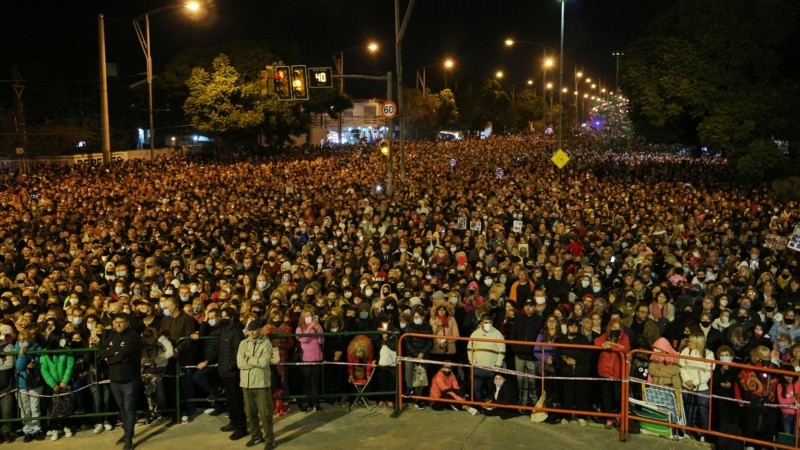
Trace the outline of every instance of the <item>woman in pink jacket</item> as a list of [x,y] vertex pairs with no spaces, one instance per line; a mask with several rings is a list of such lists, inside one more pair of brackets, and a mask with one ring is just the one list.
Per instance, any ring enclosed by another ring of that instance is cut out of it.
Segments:
[[[300,409],[305,413],[321,410],[318,397],[320,390],[323,357],[322,352],[323,336],[298,336],[297,339],[300,344],[301,350],[301,361],[304,363],[317,363],[302,366],[303,382],[303,388],[302,393],[307,397],[298,401]],[[319,322],[319,318],[314,313],[311,309],[304,309],[300,315],[298,326],[295,332],[297,334],[311,334],[322,333],[323,329]]]
[[460,335],[457,323],[454,317],[455,307],[448,301],[436,300],[431,309],[431,315],[430,324],[435,335],[443,337],[441,338],[436,338],[431,352],[431,358],[440,361],[447,359],[452,359],[456,351],[456,340],[447,339],[444,337],[457,337]]

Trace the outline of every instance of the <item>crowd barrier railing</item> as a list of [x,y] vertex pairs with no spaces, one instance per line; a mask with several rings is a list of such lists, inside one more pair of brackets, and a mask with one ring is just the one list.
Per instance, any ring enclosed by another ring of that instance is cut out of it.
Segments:
[[[772,375],[796,377],[800,375],[796,372],[731,362],[726,362],[678,354],[674,355],[639,349],[628,352],[628,362],[636,355],[656,355],[663,358],[672,360],[672,364],[679,364],[679,360],[701,362],[711,364],[710,375],[708,383],[709,389],[707,394],[691,390],[677,389],[667,386],[656,385],[631,376],[630,364],[625,364],[625,376],[628,386],[634,383],[649,386],[656,386],[660,389],[668,389],[677,393],[704,397],[709,399],[708,414],[708,424],[706,428],[700,428],[689,424],[685,425],[632,414],[629,410],[630,406],[630,395],[624,395],[623,402],[623,414],[624,434],[629,433],[629,420],[634,420],[686,431],[744,442],[766,447],[788,449],[798,448],[798,436],[797,429],[800,416],[800,406],[787,406],[795,411],[795,422],[794,445],[788,445],[777,442],[767,441],[745,436],[726,433],[712,429],[714,406],[714,399],[722,400],[748,407],[752,403],[746,400],[715,395],[713,389],[715,372],[714,368],[720,365],[772,374],[767,378],[772,380]],[[786,405],[767,403],[759,406],[767,408],[777,408],[780,415],[780,408],[787,408]],[[678,399],[679,403],[684,400]]]
[[[369,330],[371,331],[353,331],[310,333],[270,334],[269,339],[295,339],[299,337],[322,337],[321,354],[325,355],[325,347],[326,337],[349,337],[348,343],[354,336],[363,335],[373,338],[386,334],[398,335],[396,331]],[[360,396],[367,397],[386,397],[391,396],[395,398],[395,405],[398,404],[399,394],[398,390],[382,391],[371,390],[360,393],[347,389],[341,392],[329,393],[326,387],[326,382],[331,383],[323,374],[320,381],[320,392],[316,397],[321,399],[334,398],[352,398]],[[320,361],[288,361],[282,360],[274,366],[290,370],[294,368],[313,365],[326,366],[340,366],[345,368],[349,366],[363,366],[368,365],[363,363],[350,363],[347,359],[347,346],[346,344],[341,359],[337,361],[328,361],[324,359]],[[176,364],[173,376],[175,380],[176,410],[175,409],[176,420],[180,420],[182,412],[181,383],[182,374],[186,370],[193,370],[198,367],[194,363],[189,365]],[[293,392],[281,396],[284,401],[308,399],[309,395]],[[378,365],[380,347],[373,346],[372,357],[376,370]],[[183,400],[190,403],[202,403],[208,401],[206,397],[195,397]],[[179,339],[175,344],[176,348],[186,341],[193,339],[188,336]],[[195,340],[204,340],[217,339],[217,336],[202,336]],[[292,359],[292,352],[296,350],[293,345],[293,350],[289,350],[287,356]],[[300,376],[296,371],[291,377]],[[289,381],[288,375],[285,381]]]
[[[29,355],[68,354],[79,356],[87,353],[91,353],[92,362],[86,373],[77,374],[73,371],[72,379],[73,383],[78,375],[89,376],[89,380],[86,384],[75,389],[70,389],[71,393],[80,395],[83,390],[90,390],[92,410],[77,411],[68,417],[72,419],[111,417],[119,414],[118,410],[109,410],[108,405],[102,405],[101,397],[103,394],[101,390],[103,386],[109,386],[110,380],[98,378],[98,349],[94,347],[85,348],[68,348],[53,350],[30,350],[25,353]],[[0,391],[0,398],[10,395],[34,395],[41,399],[48,399],[69,394],[65,393],[43,393],[51,390],[43,388],[46,384],[43,379],[42,393],[38,394],[29,390],[20,390],[16,384],[17,375],[15,367],[10,368],[14,381],[6,391]],[[0,423],[10,423],[31,420],[45,421],[55,419],[47,414],[34,417],[21,417],[18,407],[13,410],[17,413],[16,417],[0,419]],[[0,358],[11,356],[17,357],[20,352],[0,352]],[[46,410],[40,404],[40,412]],[[170,408],[162,412],[172,412]],[[145,412],[140,410],[136,414]],[[36,370],[41,370],[39,365]],[[110,391],[107,395],[111,397]]]
[[[442,365],[442,361],[428,359],[424,360],[402,355],[402,345],[405,340],[410,338],[433,339],[444,339],[458,341],[493,343],[502,343],[506,345],[524,345],[532,348],[531,352],[539,352],[543,361],[545,357],[547,348],[584,350],[588,352],[610,352],[620,359],[621,376],[625,374],[626,354],[618,350],[606,349],[597,346],[559,343],[537,342],[449,336],[409,333],[400,335],[398,346],[398,362],[406,361],[423,364]],[[570,415],[589,416],[600,417],[620,421],[620,441],[625,441],[623,422],[623,408],[618,412],[600,412],[592,409],[580,410],[542,406],[505,405],[485,402],[473,398],[463,401],[441,398],[434,398],[427,396],[411,395],[406,397],[416,400],[493,408],[501,408],[534,412],[543,412]],[[479,365],[454,361],[450,363],[453,367],[464,367],[470,370],[470,386],[474,386],[474,369],[479,368],[495,373],[500,373],[508,375],[528,377],[537,380],[541,388],[540,392],[546,392],[545,387],[547,381],[598,382],[606,383],[611,382],[621,382],[620,390],[623,397],[619,399],[621,407],[625,405],[624,399],[627,394],[627,377],[609,378],[595,376],[577,377],[567,377],[556,375],[549,375],[544,371],[538,374],[515,371],[502,367]],[[403,381],[403,364],[398,364],[398,391],[402,391]],[[403,410],[403,395],[398,402],[399,411]]]

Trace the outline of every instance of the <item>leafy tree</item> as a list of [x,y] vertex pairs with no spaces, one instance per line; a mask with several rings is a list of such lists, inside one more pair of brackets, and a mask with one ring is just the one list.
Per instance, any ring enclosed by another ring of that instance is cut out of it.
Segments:
[[452,129],[457,128],[459,120],[459,113],[453,92],[449,89],[444,89],[437,94],[438,99],[437,124],[440,129]]
[[423,93],[416,89],[412,88],[405,88],[404,93],[404,111],[403,116],[406,123],[406,132],[408,136],[416,138],[425,139],[433,138],[439,129],[438,118],[438,112],[440,105],[439,97],[428,92]]
[[209,134],[221,142],[234,142],[243,137],[252,141],[259,134],[265,135],[268,146],[279,146],[289,140],[290,136],[305,133],[308,125],[308,115],[302,112],[298,104],[291,102],[281,101],[274,95],[262,96],[260,82],[243,80],[226,55],[219,55],[213,62],[213,71],[209,72],[202,68],[195,68],[187,82],[189,96],[184,104],[184,109],[193,126],[199,130]]
[[623,86],[632,106],[631,113],[636,129],[650,139],[665,142],[704,146],[747,163],[737,164],[752,181],[777,175],[786,167],[797,166],[796,162],[787,161],[786,155],[778,150],[775,139],[796,140],[800,133],[800,123],[795,119],[800,111],[800,98],[798,94],[798,61],[795,53],[800,40],[798,15],[800,6],[793,0],[728,0],[724,2],[680,0],[655,22],[649,35],[633,45],[623,61]]
[[482,82],[478,92],[478,113],[473,124],[476,129],[482,129],[491,121],[495,132],[513,127],[516,122],[515,117],[515,113],[511,107],[511,100],[509,96],[502,88],[499,82],[496,79],[490,78]]
[[528,127],[531,122],[537,121],[541,121],[542,117],[542,97],[536,95],[533,89],[526,88],[515,95],[513,106],[519,119],[515,127],[519,128]]

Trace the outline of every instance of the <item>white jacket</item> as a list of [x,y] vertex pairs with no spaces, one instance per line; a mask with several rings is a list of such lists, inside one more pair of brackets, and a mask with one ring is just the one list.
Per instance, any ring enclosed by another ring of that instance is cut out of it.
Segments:
[[[712,371],[714,370],[714,364],[710,362],[706,362],[682,359],[679,359],[680,373],[683,388],[695,391],[705,391],[709,389],[708,383],[710,379]],[[698,350],[692,350],[685,348],[681,353],[681,355],[696,357],[701,357],[710,360],[714,360],[714,353],[706,348],[704,356],[699,354]],[[693,387],[689,388],[686,383],[689,379],[693,382]]]

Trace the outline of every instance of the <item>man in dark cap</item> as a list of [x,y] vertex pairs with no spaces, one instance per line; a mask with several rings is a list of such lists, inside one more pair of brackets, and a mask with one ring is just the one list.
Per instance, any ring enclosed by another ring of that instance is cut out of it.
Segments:
[[245,411],[252,436],[246,445],[252,447],[266,440],[265,450],[275,448],[275,437],[273,429],[273,404],[271,392],[271,377],[269,365],[272,358],[273,348],[269,339],[262,334],[263,323],[259,318],[249,322],[246,328],[247,338],[240,343],[237,354],[237,364],[240,370],[240,386],[243,390]]

